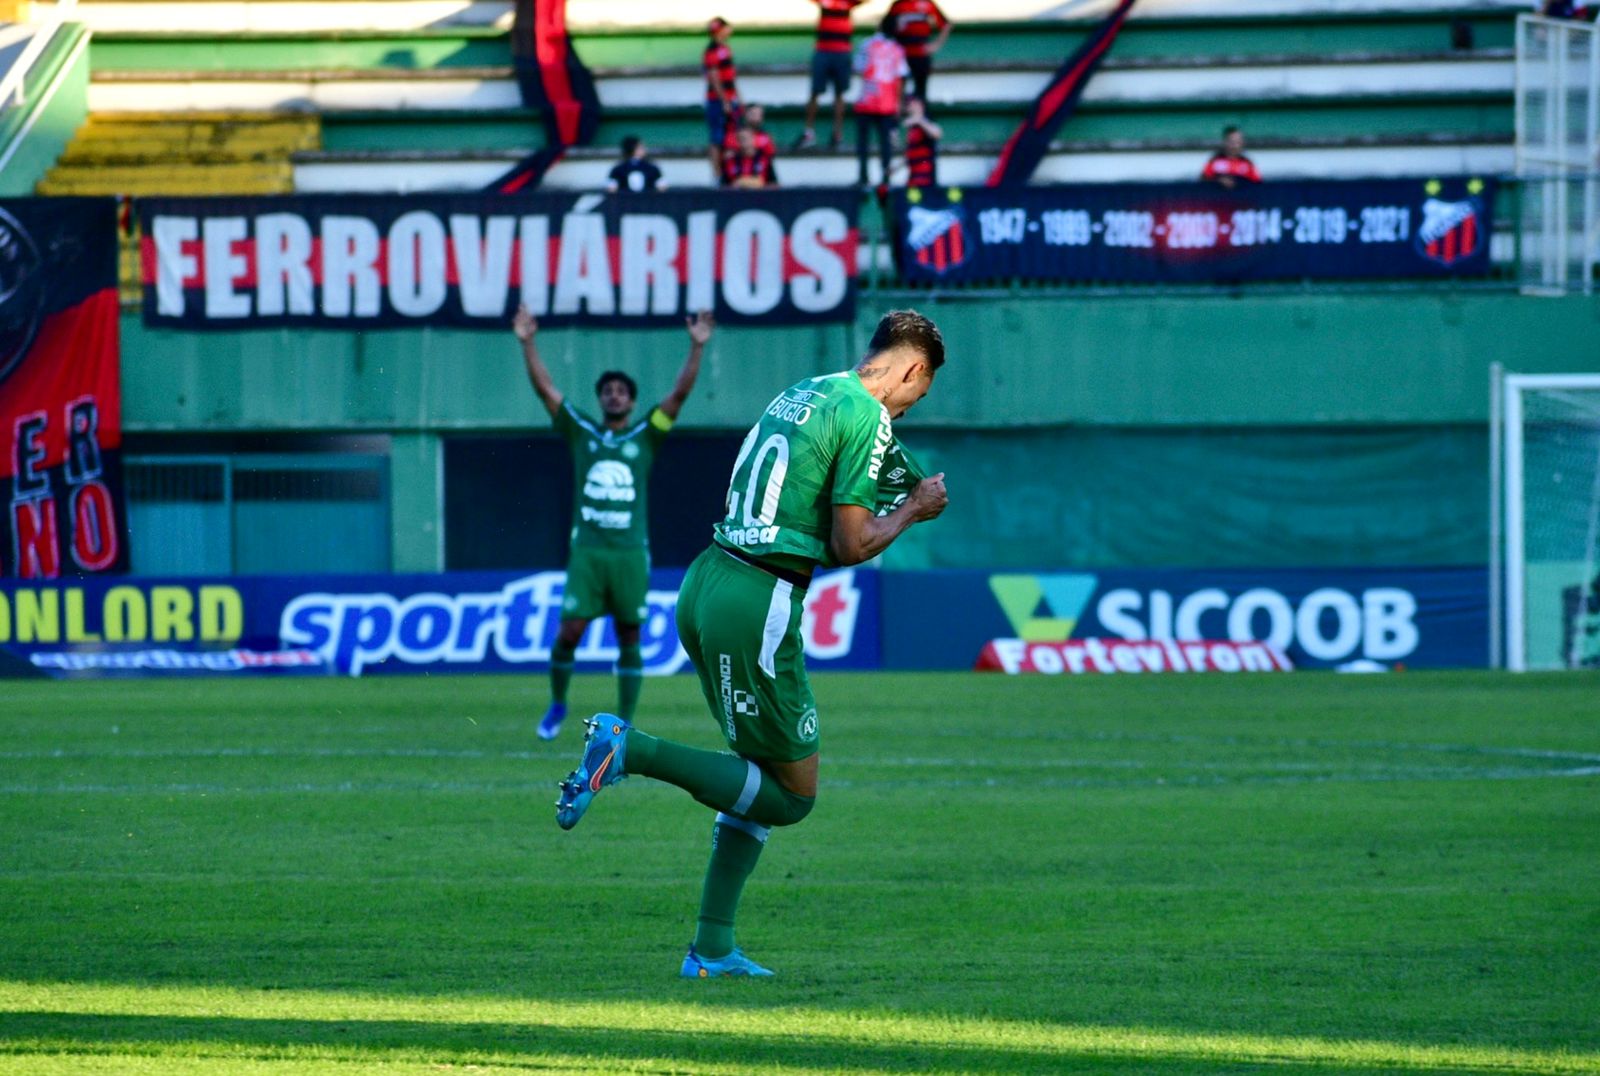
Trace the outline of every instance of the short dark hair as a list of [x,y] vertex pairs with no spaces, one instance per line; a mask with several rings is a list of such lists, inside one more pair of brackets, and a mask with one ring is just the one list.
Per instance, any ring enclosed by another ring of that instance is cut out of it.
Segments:
[[730,25],[726,19],[720,16],[716,16],[709,20],[707,27],[708,33],[714,33]]
[[1225,138],[1233,134],[1242,132],[1239,126],[1230,124],[1224,127],[1222,131],[1222,137]]
[[637,400],[638,391],[636,382],[627,374],[617,370],[609,370],[601,374],[595,385],[595,392],[597,397],[602,393],[608,382],[615,381],[621,382],[628,392],[630,399]]
[[945,362],[945,349],[941,333],[929,318],[912,310],[895,310],[887,313],[880,319],[868,347],[868,357],[901,345],[912,346],[923,353],[931,369],[937,371]]
[[631,157],[638,147],[641,140],[639,136],[635,135],[628,135],[621,140],[621,150],[624,157]]

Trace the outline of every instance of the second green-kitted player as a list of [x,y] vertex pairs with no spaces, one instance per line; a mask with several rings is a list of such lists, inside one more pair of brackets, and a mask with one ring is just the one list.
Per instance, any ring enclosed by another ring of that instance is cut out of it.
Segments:
[[691,347],[671,391],[640,420],[632,420],[637,394],[636,382],[624,372],[608,371],[600,375],[595,389],[602,417],[597,419],[577,409],[555,385],[536,347],[537,320],[521,306],[512,321],[532,386],[570,448],[574,467],[575,502],[561,620],[550,660],[551,702],[537,729],[540,739],[554,739],[563,723],[576,649],[591,621],[606,614],[613,617],[618,644],[619,714],[628,718],[636,710],[642,679],[641,626],[647,614],[650,561],[648,537],[648,478],[658,447],[673,426],[696,381],[703,351],[715,327],[708,311],[686,321]]

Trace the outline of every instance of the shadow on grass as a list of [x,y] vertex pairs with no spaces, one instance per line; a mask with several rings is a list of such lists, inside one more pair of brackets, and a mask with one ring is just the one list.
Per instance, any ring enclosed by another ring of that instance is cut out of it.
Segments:
[[[864,1071],[1027,1073],[1134,1071],[1152,1073],[1262,1072],[1331,1073],[1397,1071],[1394,1059],[1379,1060],[1202,1054],[1151,1043],[1114,1052],[942,1042],[874,1044],[824,1035],[769,1034],[592,1027],[563,1027],[535,1022],[439,1022],[408,1020],[317,1020],[12,1011],[0,1015],[0,1056],[136,1054],[218,1060],[259,1058],[290,1061],[301,1050],[311,1059],[401,1062],[537,1064],[580,1071],[610,1064],[629,1067],[653,1060],[673,1068],[703,1066],[843,1072]],[[1456,1073],[1505,1073],[1506,1066],[1398,1066],[1407,1070]]]

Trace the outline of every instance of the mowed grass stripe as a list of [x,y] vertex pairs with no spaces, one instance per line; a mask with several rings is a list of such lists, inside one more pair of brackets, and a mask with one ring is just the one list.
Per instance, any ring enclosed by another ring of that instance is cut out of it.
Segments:
[[[1094,682],[942,675],[816,676],[824,723],[823,797],[804,825],[776,832],[746,895],[741,940],[782,974],[768,983],[681,983],[674,974],[690,929],[708,842],[709,813],[676,790],[636,780],[607,793],[579,830],[563,835],[550,822],[553,782],[576,757],[576,735],[545,748],[530,738],[544,688],[531,677],[5,684],[0,740],[0,1071],[170,1073],[533,1070],[572,1072],[1600,1072],[1594,968],[1600,965],[1600,809],[1595,676],[1196,677]],[[645,684],[645,727],[703,746],[720,747],[694,681],[684,676]],[[602,708],[614,697],[611,678],[579,677],[574,708]]]
[[[205,1022],[239,1021],[257,1026],[260,1046],[270,1045],[274,1036],[327,1039],[373,1024],[394,1038],[425,1037],[432,1026],[487,1043],[519,1033],[533,1040],[557,1030],[612,1032],[621,1023],[641,1035],[750,1036],[776,1045],[786,1038],[814,1049],[865,1047],[936,1048],[958,1054],[1011,1050],[1039,1056],[1213,1060],[1263,1063],[1312,1062],[1352,1067],[1448,1068],[1540,1072],[1600,1072],[1600,1053],[1524,1051],[1466,1046],[1421,1046],[1384,1042],[1235,1034],[1198,1034],[1143,1027],[1063,1026],[944,1016],[914,1017],[869,1009],[847,1015],[823,1009],[761,1006],[760,983],[678,984],[679,992],[711,985],[732,1003],[709,1008],[691,1002],[616,1005],[447,997],[406,999],[320,992],[269,992],[124,986],[104,984],[69,986],[0,982],[0,1013],[20,1017],[33,1013],[57,1017],[126,1018],[130,1029],[142,1018]],[[140,1044],[150,1051],[172,1046],[153,1039]],[[509,1056],[488,1046],[480,1057]],[[357,1057],[365,1051],[350,1049],[338,1053]]]

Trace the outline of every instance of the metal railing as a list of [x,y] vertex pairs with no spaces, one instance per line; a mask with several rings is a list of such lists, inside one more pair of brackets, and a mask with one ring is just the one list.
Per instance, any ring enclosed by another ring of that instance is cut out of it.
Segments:
[[32,20],[33,32],[17,59],[0,79],[0,113],[26,104],[26,80],[28,73],[49,46],[57,31],[76,6],[76,0],[57,0],[45,10],[43,17]]
[[1517,20],[1515,77],[1516,173],[1523,186],[1518,228],[1523,286],[1530,291],[1556,295],[1573,290],[1593,293],[1596,262],[1600,262],[1600,27],[1576,22],[1522,14]]

